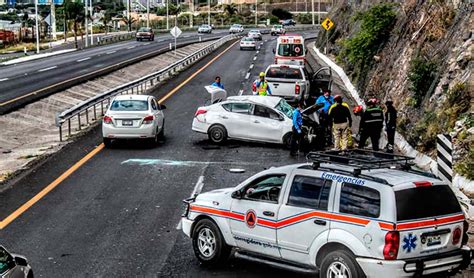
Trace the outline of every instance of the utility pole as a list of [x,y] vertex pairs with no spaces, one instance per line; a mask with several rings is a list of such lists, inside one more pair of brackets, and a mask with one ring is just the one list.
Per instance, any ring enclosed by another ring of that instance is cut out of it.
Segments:
[[56,22],[56,18],[55,5],[54,0],[52,0],[51,3],[50,9],[51,11],[50,15],[51,21],[51,28],[52,36],[53,40],[57,40],[56,31],[57,31]]
[[211,6],[210,1],[212,0],[208,0],[208,24],[210,27],[211,23],[211,15],[210,17],[211,13]]
[[321,22],[320,13],[321,13],[321,9],[320,4],[321,4],[321,0],[318,0],[318,24],[322,23]]
[[131,28],[130,19],[131,19],[130,14],[130,0],[126,0],[127,2],[127,16],[126,14],[127,20],[127,26],[128,24],[127,28],[129,32],[131,32]]
[[93,11],[92,0],[90,0],[89,10],[91,19],[91,30],[90,45],[92,46],[94,44],[93,41]]
[[150,26],[150,0],[147,0],[147,20],[146,25],[148,29]]
[[[84,0],[85,16],[85,32],[86,30],[85,39],[85,47],[87,47],[89,46],[88,35],[88,0]],[[84,41],[83,42],[84,44]]]
[[193,22],[194,10],[194,0],[191,0],[190,3],[190,22],[189,20],[190,24],[190,28],[194,27],[193,26]]
[[166,0],[166,29],[169,30],[169,0]]
[[255,5],[255,24],[257,28],[258,25],[258,0],[256,0]]
[[314,6],[314,0],[312,0],[311,7],[312,5],[311,9],[312,7],[312,25],[315,25],[315,21]]
[[39,54],[39,28],[38,11],[38,0],[35,0],[35,26],[36,44],[36,53]]

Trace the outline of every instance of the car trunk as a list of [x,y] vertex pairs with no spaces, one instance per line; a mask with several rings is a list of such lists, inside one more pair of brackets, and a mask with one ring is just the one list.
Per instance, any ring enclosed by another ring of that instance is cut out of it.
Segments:
[[301,80],[295,79],[272,78],[267,78],[267,81],[270,87],[272,94],[272,95],[276,96],[287,97],[294,97],[295,95],[295,89],[297,83],[300,87],[300,94],[302,94],[305,88],[304,82],[301,82]]
[[125,111],[122,111],[118,112],[113,112],[109,114],[113,119],[114,125],[117,127],[129,128],[132,127],[140,127],[142,123],[144,117],[145,117],[152,114],[148,111],[131,111],[129,112]]
[[397,228],[400,232],[400,242],[398,255],[398,259],[405,259],[416,258],[444,253],[458,249],[461,245],[462,239],[464,233],[463,228],[464,214],[456,197],[448,185],[432,185],[428,182],[420,182],[416,187],[395,191],[395,195],[397,207]]

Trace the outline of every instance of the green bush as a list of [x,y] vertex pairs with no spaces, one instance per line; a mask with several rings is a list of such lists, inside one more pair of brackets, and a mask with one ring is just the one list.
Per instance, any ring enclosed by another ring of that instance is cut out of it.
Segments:
[[438,69],[438,65],[436,61],[430,61],[420,55],[411,60],[408,74],[408,78],[410,82],[410,89],[414,95],[413,97],[415,101],[415,108],[420,106],[423,99],[430,89],[436,80],[436,73]]
[[271,14],[277,17],[282,20],[289,19],[290,19],[294,16],[290,12],[284,9],[278,8],[271,10]]
[[352,64],[359,67],[364,67],[378,51],[380,46],[388,39],[390,32],[396,19],[396,14],[393,8],[393,4],[389,4],[385,3],[376,5],[364,12],[361,12],[355,15],[352,19],[354,21],[361,21],[361,29],[353,37],[342,41],[342,50],[339,52],[340,60],[346,60]]
[[[312,22],[312,15],[309,13],[302,14],[304,13],[302,13],[297,15],[296,20],[299,24],[311,24]],[[317,17],[315,20],[317,21]]]

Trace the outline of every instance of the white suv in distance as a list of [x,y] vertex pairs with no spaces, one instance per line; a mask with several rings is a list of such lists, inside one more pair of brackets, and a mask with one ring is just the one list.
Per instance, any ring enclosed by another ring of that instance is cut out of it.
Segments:
[[206,33],[211,34],[212,32],[212,27],[210,25],[205,24],[201,25],[198,29],[198,33]]
[[157,144],[164,136],[164,114],[162,110],[167,108],[163,105],[159,104],[153,96],[145,95],[121,95],[114,98],[111,103],[103,118],[102,130],[103,136],[103,142],[106,147],[110,147],[113,139],[147,139],[150,143]]
[[230,34],[239,33],[243,32],[244,30],[243,26],[240,24],[234,24],[230,27],[229,32]]
[[193,249],[198,260],[204,265],[216,265],[228,258],[232,247],[236,248],[236,256],[289,269],[307,272],[319,272],[319,277],[411,277],[437,273],[447,275],[468,267],[472,258],[471,249],[467,246],[468,236],[468,226],[461,206],[450,186],[428,174],[410,168],[412,158],[369,151],[355,150],[344,154],[333,151],[310,153],[308,159],[312,164],[298,164],[268,169],[249,178],[236,187],[215,190],[186,200],[182,221],[182,231],[192,239]]
[[285,30],[283,26],[284,25],[274,25],[271,30],[270,32],[272,36],[283,35],[287,32]]
[[289,146],[291,141],[292,119],[293,108],[283,99],[277,97],[263,96],[254,96],[249,95],[230,97],[225,101],[207,106],[198,108],[195,114],[192,125],[192,130],[201,133],[208,134],[209,139],[214,143],[223,143],[229,138],[243,140],[266,142],[283,144]]

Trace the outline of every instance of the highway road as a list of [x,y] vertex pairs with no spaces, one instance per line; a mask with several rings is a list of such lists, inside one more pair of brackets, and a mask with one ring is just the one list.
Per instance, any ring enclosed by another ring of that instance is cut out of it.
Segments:
[[[193,192],[196,183],[202,176],[204,180],[203,191],[234,186],[253,174],[270,167],[303,161],[304,157],[290,158],[288,151],[277,145],[252,143],[230,142],[224,146],[216,146],[209,143],[207,136],[191,132],[191,124],[196,108],[205,103],[208,96],[203,87],[211,82],[219,74],[231,95],[249,92],[251,83],[273,58],[272,49],[277,42],[267,34],[259,51],[240,51],[237,44],[229,43],[154,91],[154,95],[161,99],[180,84],[185,85],[164,101],[166,107],[166,141],[156,148],[145,147],[139,142],[122,142],[112,149],[103,149],[99,127],[69,145],[34,169],[0,191],[0,244],[17,253],[23,254],[29,259],[37,277],[143,276],[150,277],[207,277],[211,276],[236,277],[295,275],[281,270],[235,259],[217,269],[208,269],[200,267],[192,252],[191,242],[177,227],[180,221],[181,201]],[[246,172],[238,174],[229,172],[229,168],[244,168]],[[189,80],[190,75],[201,69],[200,73]]]
[[[116,70],[119,64],[126,63],[132,59],[143,56],[143,57],[169,49],[169,43],[174,41],[169,34],[161,35],[157,35],[154,42],[138,42],[134,40],[126,41],[103,46],[95,47],[50,57],[7,66],[0,67],[0,114],[3,114],[13,109],[26,104],[38,98],[57,91],[85,81],[95,76],[95,73],[105,70]],[[227,34],[228,30],[219,30],[211,34],[184,33],[176,42],[180,44],[198,41],[200,36],[202,39],[217,38]]]

